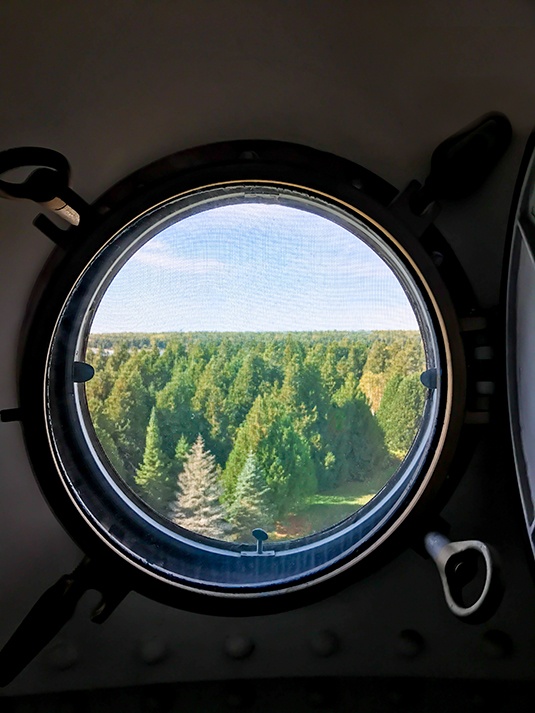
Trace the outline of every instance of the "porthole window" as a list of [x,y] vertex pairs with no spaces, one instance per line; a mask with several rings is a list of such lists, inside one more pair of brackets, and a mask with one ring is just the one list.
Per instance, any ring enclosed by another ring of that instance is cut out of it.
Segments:
[[[367,226],[305,194],[282,189],[242,187],[207,192],[163,207],[163,227],[153,235],[154,215],[134,236],[124,235],[127,258],[122,254],[107,268],[95,267],[95,300],[87,306],[92,322],[80,315],[82,352],[75,357],[95,367],[95,377],[77,389],[78,413],[88,445],[102,475],[128,487],[126,499],[134,495],[160,517],[193,534],[233,543],[254,543],[253,531],[260,528],[269,535],[268,547],[316,536],[348,519],[347,527],[376,517],[383,508],[391,509],[416,475],[434,434],[439,406],[439,357],[434,328],[421,295],[406,269]],[[365,504],[370,514],[354,517]]]
[[311,585],[326,585],[359,563],[372,562],[441,491],[462,430],[466,398],[465,360],[455,309],[436,266],[437,234],[433,233],[425,247],[387,205],[396,194],[386,183],[356,165],[300,147],[258,142],[247,149],[239,141],[172,157],[124,180],[89,208],[74,200],[67,219],[82,215],[79,225],[59,235],[56,229],[38,224],[61,244],[29,328],[20,379],[23,422],[30,456],[46,496],[85,551],[109,558],[131,579],[131,587],[168,602],[181,590],[181,606],[202,608],[207,596],[234,611],[232,601],[252,612],[283,595],[307,596]]
[[[441,355],[446,347],[414,269],[392,242],[370,222],[313,193],[295,188],[248,183],[203,189],[163,202],[114,235],[79,276],[63,308],[52,339],[48,365],[48,424],[58,465],[70,495],[113,546],[149,563],[153,570],[195,586],[239,589],[290,586],[361,548],[393,517],[428,475],[426,467],[445,415]],[[79,363],[95,370],[93,378],[75,384],[67,397],[65,379]]]

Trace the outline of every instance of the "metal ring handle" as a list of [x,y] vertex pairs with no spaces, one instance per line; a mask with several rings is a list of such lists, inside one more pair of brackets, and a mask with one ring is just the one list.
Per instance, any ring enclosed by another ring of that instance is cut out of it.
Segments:
[[[452,542],[438,532],[431,532],[426,535],[424,540],[426,549],[434,561],[438,569],[442,584],[447,605],[454,615],[465,620],[480,620],[493,614],[500,600],[499,591],[497,584],[496,568],[489,547],[481,541],[475,540]],[[471,605],[465,606],[456,599],[456,590],[460,590],[462,583],[462,569],[470,564],[470,559],[474,554],[482,557],[484,561],[485,573],[484,582],[478,597]]]
[[[47,174],[51,169],[55,174],[55,183],[68,187],[70,175],[70,164],[62,154],[51,149],[39,147],[19,147],[0,152],[0,175],[13,169],[25,167],[38,167],[48,169]],[[22,183],[0,180],[0,194],[4,197],[11,199],[26,199],[39,202],[50,200],[50,196],[43,194],[44,181],[31,179],[41,171],[35,171]]]

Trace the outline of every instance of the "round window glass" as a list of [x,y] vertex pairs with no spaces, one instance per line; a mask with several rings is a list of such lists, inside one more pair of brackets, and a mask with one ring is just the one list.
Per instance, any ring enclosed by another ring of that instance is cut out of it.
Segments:
[[[171,198],[143,213],[110,238],[78,278],[58,320],[49,355],[49,427],[58,464],[74,501],[104,538],[124,554],[165,577],[211,587],[279,586],[329,567],[361,547],[387,524],[423,481],[441,410],[440,346],[428,300],[408,259],[381,229],[356,212],[320,196],[294,188],[256,184],[228,184]],[[79,370],[90,364],[95,374],[78,379],[65,395],[65,378],[74,363]]]

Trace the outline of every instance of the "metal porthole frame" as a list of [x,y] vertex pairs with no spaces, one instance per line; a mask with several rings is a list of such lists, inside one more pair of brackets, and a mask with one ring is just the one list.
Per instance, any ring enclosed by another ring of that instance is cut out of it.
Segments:
[[[78,226],[67,230],[39,280],[27,319],[19,376],[20,411],[26,446],[38,482],[51,507],[69,533],[91,560],[102,562],[103,569],[131,589],[174,606],[207,613],[237,615],[269,612],[302,605],[324,596],[380,565],[402,547],[410,546],[438,514],[460,476],[472,445],[473,423],[485,422],[485,414],[477,418],[475,383],[478,369],[470,355],[473,337],[482,322],[466,279],[454,256],[428,216],[411,216],[403,195],[365,169],[349,161],[297,145],[266,141],[238,141],[208,146],[170,156],[134,173],[109,190],[90,207]],[[265,587],[249,592],[189,586],[183,581],[170,581],[130,558],[104,538],[66,488],[51,441],[47,395],[51,341],[57,327],[57,321],[80,274],[112,237],[162,202],[216,185],[229,186],[240,184],[261,184],[296,188],[338,206],[373,227],[403,259],[426,298],[443,350],[442,359],[445,386],[443,417],[417,487],[393,518],[361,550],[357,549],[322,572],[283,587]]]

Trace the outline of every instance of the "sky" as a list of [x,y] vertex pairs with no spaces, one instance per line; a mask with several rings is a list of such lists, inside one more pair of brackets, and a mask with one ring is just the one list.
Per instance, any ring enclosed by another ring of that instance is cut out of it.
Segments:
[[217,331],[277,331],[418,329],[414,313],[396,277],[377,254],[353,233],[325,218],[297,208],[268,203],[243,203],[212,208],[183,219],[160,232],[137,251],[117,274],[98,306],[91,329],[92,333],[120,332]]

